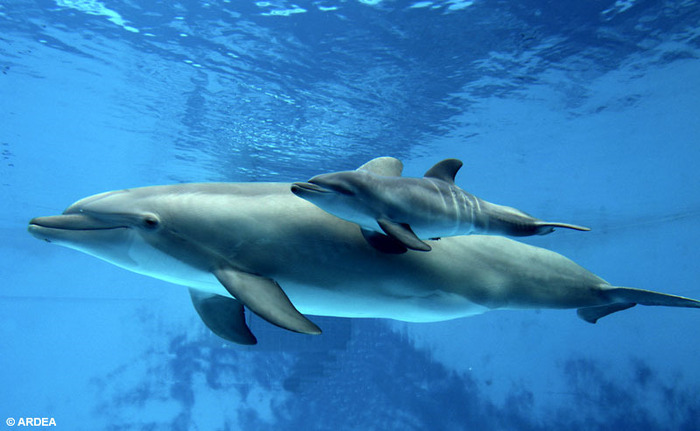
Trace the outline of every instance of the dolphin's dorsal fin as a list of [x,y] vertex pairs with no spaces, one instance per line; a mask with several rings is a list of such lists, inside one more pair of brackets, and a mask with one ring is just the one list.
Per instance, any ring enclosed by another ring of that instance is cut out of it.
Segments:
[[401,176],[403,168],[403,165],[401,161],[392,157],[380,157],[371,160],[357,169],[359,171],[364,170],[382,176]]
[[455,159],[446,159],[441,161],[436,164],[425,173],[424,177],[433,178],[439,179],[447,182],[453,184],[456,175],[459,170],[463,165],[462,161]]

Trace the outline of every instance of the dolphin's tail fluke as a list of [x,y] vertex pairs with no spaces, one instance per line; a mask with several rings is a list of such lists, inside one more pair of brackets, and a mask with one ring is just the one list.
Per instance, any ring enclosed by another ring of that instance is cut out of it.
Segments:
[[565,223],[551,222],[540,221],[536,221],[535,225],[537,229],[537,234],[544,235],[553,232],[555,228],[564,228],[576,230],[581,231],[590,231],[591,229],[587,227]]
[[578,316],[589,323],[596,323],[599,319],[615,312],[624,310],[632,307],[638,304],[650,306],[663,306],[693,308],[700,308],[700,301],[694,299],[651,291],[641,289],[622,287],[615,287],[605,291],[606,296],[615,302],[608,305],[581,308],[577,310]]

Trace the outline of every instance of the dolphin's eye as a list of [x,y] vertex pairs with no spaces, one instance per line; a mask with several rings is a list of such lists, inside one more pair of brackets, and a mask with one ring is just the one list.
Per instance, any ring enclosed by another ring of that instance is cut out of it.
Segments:
[[160,221],[157,216],[156,216],[152,214],[149,214],[144,216],[142,220],[143,222],[143,226],[148,229],[154,229],[158,227],[160,223]]

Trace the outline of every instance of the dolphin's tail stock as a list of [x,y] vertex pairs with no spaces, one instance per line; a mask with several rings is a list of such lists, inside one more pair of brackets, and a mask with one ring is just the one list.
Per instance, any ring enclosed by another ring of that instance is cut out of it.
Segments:
[[522,211],[515,208],[491,203],[475,197],[477,203],[485,217],[481,217],[474,222],[477,228],[488,233],[499,233],[515,237],[535,235],[545,235],[553,232],[555,228],[563,228],[581,231],[590,231],[591,229],[587,227],[566,223],[554,222],[550,222],[538,219]]
[[611,299],[614,303],[607,305],[597,306],[581,308],[577,310],[578,316],[589,323],[596,323],[599,319],[615,312],[624,310],[632,307],[638,304],[650,306],[660,306],[694,308],[700,308],[700,301],[694,299],[673,295],[635,288],[621,287],[615,287],[605,290],[605,296]]

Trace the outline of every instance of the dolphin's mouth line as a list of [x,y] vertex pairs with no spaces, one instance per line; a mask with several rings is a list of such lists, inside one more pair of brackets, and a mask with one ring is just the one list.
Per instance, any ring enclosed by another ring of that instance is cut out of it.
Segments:
[[301,191],[307,191],[319,193],[332,193],[332,190],[327,189],[316,184],[309,182],[297,182],[293,183],[291,188],[294,193]]
[[58,226],[51,226],[43,225],[39,223],[30,222],[28,227],[37,227],[45,229],[63,230],[72,231],[100,231],[120,229],[129,229],[129,226],[123,226],[101,227],[84,227]]
[[50,229],[68,231],[100,231],[120,229],[127,229],[131,227],[125,224],[104,221],[81,214],[64,214],[64,215],[41,217],[33,218],[29,223],[30,228]]

